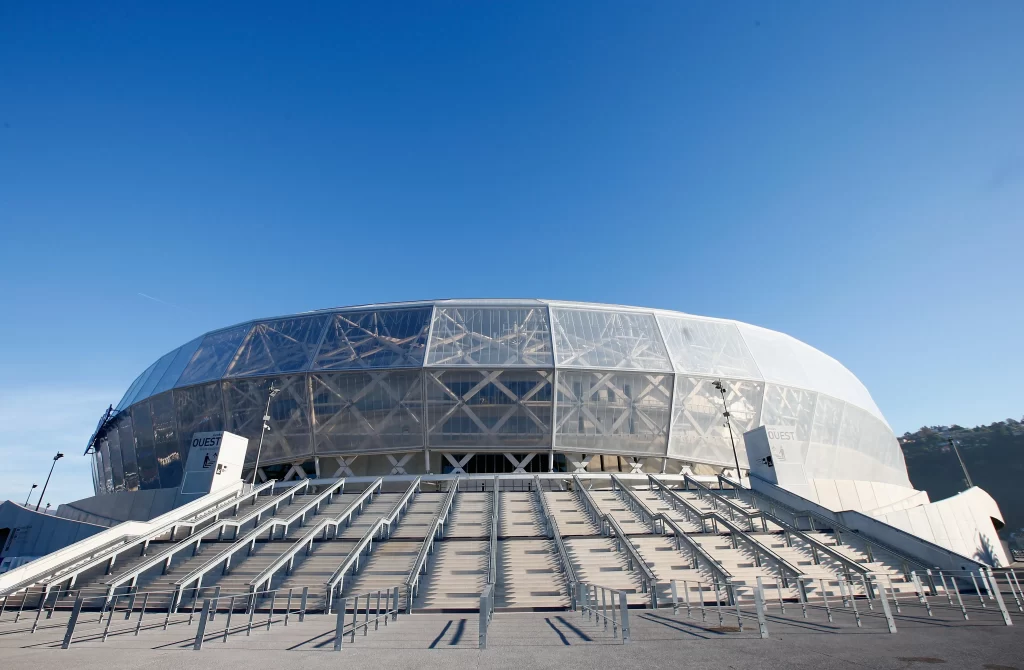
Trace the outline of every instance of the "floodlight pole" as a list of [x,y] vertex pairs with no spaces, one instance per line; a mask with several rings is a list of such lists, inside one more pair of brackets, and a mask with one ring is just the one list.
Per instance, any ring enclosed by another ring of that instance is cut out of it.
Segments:
[[256,457],[252,479],[252,487],[255,488],[256,480],[258,473],[258,466],[265,434],[269,428],[268,421],[270,420],[269,409],[272,399],[279,393],[280,389],[271,386],[269,393],[265,412],[263,418],[263,423],[260,440]]
[[39,508],[45,494],[48,484],[56,463],[59,459],[63,458],[64,454],[57,452],[53,459],[50,470],[42,491],[34,511],[39,511]]
[[31,486],[29,493],[26,499],[26,502],[24,506],[27,507],[29,503],[32,491],[36,488],[38,487],[38,485],[34,483]]
[[957,457],[964,474],[968,488],[973,487],[973,483],[969,475],[968,471],[954,440],[952,438],[948,438],[948,442],[954,451]]
[[720,380],[715,380],[712,385],[721,393],[724,408],[723,415],[726,420],[726,425],[728,429],[735,462],[736,472],[736,477],[738,482],[742,483],[742,477],[738,460],[738,455],[735,444],[733,432],[731,428],[730,412],[728,410],[728,405],[726,399],[726,389]]

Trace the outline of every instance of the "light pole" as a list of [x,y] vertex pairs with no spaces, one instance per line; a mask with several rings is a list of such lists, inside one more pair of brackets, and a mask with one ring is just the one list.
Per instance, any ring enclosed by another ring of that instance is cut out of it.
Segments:
[[974,487],[968,472],[966,466],[956,445],[956,442],[952,438],[948,438],[948,443],[953,449],[957,457],[964,474],[968,488]]
[[272,399],[281,391],[272,385],[269,392],[265,413],[263,417],[263,423],[259,445],[254,466],[252,481],[252,487],[255,488],[256,479],[258,472],[258,464],[260,457],[265,434],[270,428],[268,421],[270,420],[269,409]]
[[736,477],[738,482],[742,483],[742,477],[738,460],[738,455],[735,444],[733,433],[731,428],[730,413],[728,410],[728,405],[726,399],[726,389],[720,380],[715,380],[712,385],[721,393],[724,408],[723,415],[725,417],[734,456],[734,460],[736,469]]
[[48,484],[56,463],[59,459],[63,458],[63,454],[59,452],[53,457],[53,462],[39,499],[35,508],[35,511],[39,511],[39,508],[45,494]]
[[33,490],[38,487],[38,485],[34,483],[31,486],[30,491],[27,498],[26,499],[25,507],[27,507],[29,503],[31,495]]

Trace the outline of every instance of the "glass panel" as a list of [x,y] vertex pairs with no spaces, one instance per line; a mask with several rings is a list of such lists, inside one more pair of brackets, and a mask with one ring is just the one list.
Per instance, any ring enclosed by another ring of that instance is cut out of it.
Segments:
[[122,458],[119,447],[117,433],[114,431],[104,436],[101,441],[104,452],[109,455],[109,461],[111,466],[113,491],[124,491],[124,474]]
[[240,344],[252,327],[249,323],[206,335],[182,374],[177,383],[178,387],[192,385],[221,378],[237,352]]
[[270,430],[266,432],[259,464],[282,462],[293,462],[304,460],[313,453],[310,442],[309,405],[307,394],[307,381],[305,375],[292,375],[274,378],[241,379],[222,382],[227,414],[227,430],[250,439],[245,462],[250,465],[255,461],[262,428],[262,417],[265,410],[271,384],[281,389],[270,404]]
[[838,443],[841,424],[844,411],[845,403],[839,400],[819,393],[815,407],[814,416],[810,438],[811,442],[835,447]]
[[105,493],[110,493],[114,491],[114,479],[111,464],[111,459],[108,440],[100,440],[100,448],[102,472],[102,485]]
[[721,380],[726,392],[724,403],[721,393],[713,386],[715,380],[677,375],[675,381],[675,391],[669,456],[697,463],[734,466],[733,444],[722,412],[728,407],[738,457],[741,467],[748,465],[743,434],[759,425],[764,386],[758,381]]
[[180,487],[184,464],[182,462],[174,413],[174,405],[171,392],[166,392],[151,398],[152,415],[154,436],[154,445],[160,480],[162,488]]
[[760,379],[760,374],[754,361],[736,326],[731,323],[717,322],[678,316],[657,315],[657,320],[676,371],[699,375],[755,379]]
[[603,452],[625,455],[665,455],[670,414],[672,375],[606,372],[574,372],[559,372],[558,383],[556,444],[560,447],[573,449],[589,453]]
[[766,383],[761,422],[765,426],[781,426],[794,427],[796,431],[796,445],[800,452],[798,462],[804,462],[807,456],[817,396],[814,392]]
[[492,371],[486,370],[445,370],[426,372],[429,443],[432,447],[451,446],[482,447],[531,446],[550,449],[552,400],[551,371],[517,370]]
[[202,342],[203,337],[198,337],[173,352],[173,357],[166,370],[155,385],[151,392],[153,395],[158,394],[173,388],[184,370]]
[[128,414],[118,417],[116,427],[120,453],[121,451],[125,477],[125,489],[131,491],[138,490],[140,481],[139,480],[138,465],[136,455],[131,418]]
[[126,408],[146,398],[141,392],[158,364],[154,361],[138,379],[137,384],[133,384],[133,390],[130,396],[127,395],[122,401]]
[[671,371],[672,368],[652,314],[557,308],[552,308],[552,317],[554,321],[554,334],[558,355],[556,364],[560,367],[609,368],[619,369]]
[[98,449],[92,453],[92,457],[90,460],[92,480],[95,495],[100,495],[106,492],[101,486],[99,473],[102,468],[100,462],[101,456]]
[[152,370],[145,381],[140,387],[134,402],[147,398],[155,394],[154,390],[157,385],[173,361],[177,350],[164,354],[152,367]]
[[316,451],[317,455],[342,453],[363,453],[375,451],[391,451],[422,447],[423,439],[422,372],[418,371],[381,371],[358,373],[324,373],[311,375],[315,425]]
[[427,365],[450,366],[549,366],[553,365],[550,332],[546,308],[542,306],[514,308],[503,307],[481,308],[447,306],[435,308],[430,348],[427,357]]
[[138,463],[140,483],[140,489],[145,490],[161,488],[154,441],[153,421],[151,411],[151,404],[148,399],[132,407],[131,414],[136,455]]
[[199,432],[210,432],[224,430],[225,424],[223,411],[221,387],[219,382],[205,385],[173,390],[173,393],[178,430],[181,461],[184,465],[187,461],[193,434]]
[[423,363],[431,311],[429,307],[425,308],[342,313],[333,316],[312,368],[316,370],[332,370],[378,368],[420,367]]
[[228,369],[225,377],[249,376],[301,371],[307,368],[323,334],[329,315],[318,315],[308,317],[285,319],[255,324]]
[[130,406],[131,400],[136,394],[139,388],[144,381],[149,370],[148,368],[135,379],[118,404],[115,409],[119,411]]

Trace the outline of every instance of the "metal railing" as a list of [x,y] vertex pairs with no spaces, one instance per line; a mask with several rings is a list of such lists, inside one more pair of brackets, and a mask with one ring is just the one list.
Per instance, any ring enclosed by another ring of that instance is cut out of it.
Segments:
[[731,520],[735,522],[736,516],[746,518],[750,532],[758,532],[753,523],[755,519],[759,519],[761,523],[761,532],[768,532],[767,522],[761,509],[750,510],[732,500],[718,494],[711,489],[689,475],[684,475],[684,491],[689,491],[692,484],[700,499],[706,498],[710,499],[713,509],[717,512],[720,505],[724,506]]
[[556,521],[550,510],[545,497],[540,477],[534,477],[534,489],[537,495],[542,514],[545,519],[548,537],[553,539],[563,571],[570,599],[571,607],[575,607],[576,590],[575,585],[577,581],[576,575]]
[[426,572],[428,556],[433,552],[434,542],[444,535],[444,528],[459,486],[459,478],[455,478],[450,484],[446,495],[438,512],[434,515],[409,574],[406,584],[409,595],[407,603],[407,614],[412,612],[413,598],[419,593],[419,581],[422,574]]
[[594,620],[606,630],[611,622],[613,637],[621,637],[624,644],[630,642],[629,610],[626,592],[586,582],[577,582],[574,597],[578,611],[589,620]]
[[364,549],[368,554],[372,552],[372,542],[378,535],[385,537],[389,535],[391,525],[397,522],[403,510],[419,489],[421,484],[421,478],[417,477],[410,485],[402,496],[395,504],[387,515],[383,516],[371,525],[332,575],[325,583],[325,612],[332,612],[332,604],[336,596],[342,595],[344,584],[344,577],[350,570],[354,572],[358,571],[360,559]]
[[[338,609],[335,627],[334,642],[334,651],[342,651],[345,637],[350,635],[350,642],[354,644],[357,630],[362,629],[364,637],[368,634],[371,625],[377,630],[382,620],[387,627],[389,621],[396,622],[400,609],[400,585],[343,598]],[[364,603],[362,621],[360,621],[360,599]],[[351,610],[351,620],[347,625],[344,618]],[[407,599],[412,597],[407,593]]]
[[339,528],[343,525],[350,525],[352,519],[356,512],[361,512],[368,500],[372,500],[374,493],[381,491],[383,484],[383,478],[378,478],[363,491],[337,516],[320,520],[296,542],[250,582],[250,591],[258,591],[262,587],[270,588],[270,583],[274,575],[284,567],[289,575],[294,565],[294,559],[300,551],[304,550],[307,556],[312,550],[312,546],[318,535],[322,534],[325,541],[328,536],[328,529],[333,528],[333,537],[337,536]]
[[615,535],[616,549],[625,552],[627,556],[627,568],[632,571],[637,569],[641,574],[641,588],[643,593],[649,593],[651,608],[657,608],[657,600],[656,577],[630,539],[612,515],[603,513],[588,489],[583,484],[582,480],[574,473],[573,478],[576,490],[585,507],[595,521],[599,524],[602,534]]
[[[938,569],[902,553],[889,545],[867,537],[835,520],[809,510],[797,510],[756,491],[745,487],[726,477],[718,475],[719,486],[727,485],[737,497],[741,492],[749,496],[751,506],[758,506],[754,499],[758,498],[769,504],[769,513],[774,517],[779,518],[775,510],[778,507],[786,511],[793,519],[793,527],[798,528],[799,519],[806,518],[811,532],[828,529],[832,531],[838,545],[848,544],[843,542],[843,535],[857,537],[864,545],[869,562],[875,562],[873,546],[884,551],[900,561],[905,577],[909,579],[912,565],[919,570]],[[815,519],[820,525],[820,529],[815,529]],[[977,561],[970,561],[978,565]]]

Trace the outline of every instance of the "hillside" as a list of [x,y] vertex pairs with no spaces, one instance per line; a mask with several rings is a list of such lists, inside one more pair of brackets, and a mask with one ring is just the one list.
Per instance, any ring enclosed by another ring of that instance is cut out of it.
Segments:
[[914,433],[907,433],[899,439],[903,449],[910,478],[915,488],[927,491],[933,501],[954,495],[966,488],[962,472],[956,457],[948,443],[950,437],[956,441],[973,483],[989,492],[995,499],[1004,515],[1007,526],[999,533],[1003,537],[1024,528],[1024,424],[1011,418],[1005,421],[968,429],[957,425],[924,427]]

